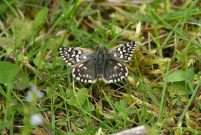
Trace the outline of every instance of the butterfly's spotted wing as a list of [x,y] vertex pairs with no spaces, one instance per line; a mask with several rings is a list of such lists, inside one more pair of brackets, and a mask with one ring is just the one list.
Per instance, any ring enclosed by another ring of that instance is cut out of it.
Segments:
[[120,81],[126,77],[128,76],[128,72],[127,67],[120,63],[118,60],[114,59],[109,59],[106,61],[105,68],[104,77],[104,81],[107,83],[114,83],[118,81]]
[[92,59],[87,60],[79,64],[75,67],[74,68],[72,72],[72,74],[75,79],[81,81],[79,82],[88,83],[92,83],[96,82],[97,78],[96,70],[95,69],[96,59],[92,58]]
[[84,83],[92,83],[96,81],[95,64],[96,63],[95,59],[91,59],[94,58],[95,52],[90,50],[77,47],[61,47],[60,50],[60,54],[64,60],[69,66],[74,67],[72,73],[72,75],[75,79],[80,81]]
[[80,63],[90,58],[90,55],[94,53],[94,52],[90,50],[77,47],[61,47],[60,50],[60,54],[63,59],[69,66],[74,67]]
[[113,48],[109,51],[110,55],[119,60],[123,62],[128,62],[130,61],[135,49],[136,49],[136,42],[134,41],[130,41],[132,42],[129,42],[125,44],[121,44]]

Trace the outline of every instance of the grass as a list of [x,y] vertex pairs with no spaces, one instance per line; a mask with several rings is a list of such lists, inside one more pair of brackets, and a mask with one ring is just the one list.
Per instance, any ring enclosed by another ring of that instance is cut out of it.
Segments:
[[[150,3],[146,2],[138,4],[130,4],[124,3],[114,4],[106,1],[102,2],[88,2],[80,0],[75,1],[71,0],[49,1],[42,0],[34,1],[26,1],[2,0],[0,4],[0,98],[0,128],[1,134],[66,134],[70,135],[77,134],[109,134],[118,132],[123,130],[142,125],[146,126],[149,134],[201,134],[201,97],[200,93],[201,75],[201,12],[200,8],[201,4],[199,0],[189,1],[155,1]],[[101,82],[86,85],[74,80],[71,75],[72,68],[68,67],[58,54],[59,47],[64,46],[76,46],[94,49],[100,44],[104,44],[107,48],[111,48],[121,43],[125,43],[132,40],[136,40],[138,45],[134,55],[128,66],[129,70],[129,77],[123,81],[113,84],[105,84]],[[38,114],[43,116],[43,123],[34,124],[29,121],[33,114]],[[140,21],[142,24],[142,30],[139,36],[135,37],[136,24]],[[28,101],[28,90],[32,92],[32,99]],[[40,92],[44,92],[45,96],[40,95]]]

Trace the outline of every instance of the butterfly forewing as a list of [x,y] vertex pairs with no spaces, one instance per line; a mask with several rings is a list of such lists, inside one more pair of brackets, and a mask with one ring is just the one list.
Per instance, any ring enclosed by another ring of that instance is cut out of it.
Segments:
[[81,62],[82,62],[90,58],[90,55],[93,54],[93,51],[90,50],[77,47],[61,47],[60,50],[60,54],[64,60],[69,66],[74,67]]
[[123,62],[128,62],[130,61],[135,49],[136,49],[136,42],[134,41],[130,42],[129,42],[125,44],[121,44],[113,48],[109,51],[110,55],[119,60]]
[[120,81],[126,77],[127,77],[128,73],[127,67],[123,65],[123,64],[118,61],[114,59],[109,59],[106,61],[105,68],[104,77],[104,81],[107,83],[116,83],[114,82]]

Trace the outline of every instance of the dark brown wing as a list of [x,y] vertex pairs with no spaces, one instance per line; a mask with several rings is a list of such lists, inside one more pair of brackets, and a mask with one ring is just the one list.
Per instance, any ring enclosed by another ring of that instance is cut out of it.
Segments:
[[93,58],[88,60],[87,60],[81,63],[74,67],[72,74],[75,79],[81,81],[79,82],[88,83],[93,83],[97,81],[97,75],[95,67],[96,61],[97,60]]
[[60,54],[65,62],[66,62],[69,66],[74,67],[79,64],[79,63],[84,61],[90,58],[91,54],[95,53],[94,52],[90,50],[77,47],[61,47],[60,50]]
[[104,70],[104,74],[103,78],[104,78],[103,80],[107,83],[114,83],[118,81],[122,81],[121,80],[128,76],[128,70],[126,66],[125,66],[115,59],[108,59],[106,62],[105,68]]

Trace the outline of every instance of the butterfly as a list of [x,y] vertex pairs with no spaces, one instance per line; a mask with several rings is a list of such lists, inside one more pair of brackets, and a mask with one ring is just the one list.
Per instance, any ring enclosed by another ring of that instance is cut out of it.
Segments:
[[69,66],[73,67],[72,76],[77,80],[84,83],[94,83],[98,80],[102,80],[106,83],[114,83],[123,79],[128,76],[128,71],[127,67],[122,63],[127,62],[129,62],[131,59],[134,52],[136,48],[136,41],[132,41],[125,44],[121,44],[113,48],[108,51],[108,49],[102,45],[98,46],[96,50],[91,50],[83,48],[77,47],[62,47],[58,50],[60,50],[60,54],[63,59]]

